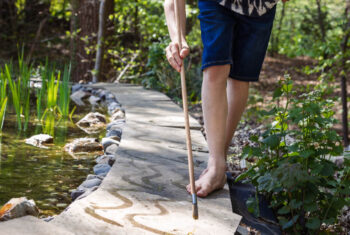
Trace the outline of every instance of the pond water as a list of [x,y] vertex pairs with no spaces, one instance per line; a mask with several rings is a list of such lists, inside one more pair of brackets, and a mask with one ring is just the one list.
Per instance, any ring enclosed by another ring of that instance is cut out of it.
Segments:
[[[27,131],[18,133],[16,126],[16,120],[15,113],[11,109],[7,111],[4,124],[3,132],[0,136],[0,207],[10,199],[14,197],[20,197],[24,196],[35,201],[40,211],[39,217],[44,217],[60,213],[63,210],[71,203],[70,191],[79,186],[89,173],[93,174],[94,156],[88,156],[83,159],[74,159],[62,149],[64,145],[76,138],[85,137],[92,137],[99,138],[105,136],[105,129],[98,134],[88,135],[74,124],[78,121],[90,111],[97,111],[103,114],[107,113],[106,109],[102,107],[94,108],[88,106],[83,108],[77,107],[73,116],[73,123],[70,120],[66,121],[55,122],[54,126],[52,121],[42,125],[36,124],[34,120],[30,120]],[[54,136],[54,144],[48,149],[43,149],[32,146],[25,143],[25,138],[29,138],[33,135],[43,133],[44,128],[48,132]],[[53,127],[48,130],[49,125]]]

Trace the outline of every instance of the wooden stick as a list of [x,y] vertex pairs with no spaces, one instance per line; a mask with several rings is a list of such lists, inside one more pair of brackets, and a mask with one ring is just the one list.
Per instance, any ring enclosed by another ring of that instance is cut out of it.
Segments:
[[[197,197],[195,189],[194,170],[192,151],[192,145],[191,140],[189,120],[188,109],[186,84],[185,73],[184,63],[182,62],[181,70],[180,75],[181,73],[181,83],[182,93],[183,107],[185,119],[186,140],[187,146],[188,159],[189,175],[191,188],[192,202],[192,213],[194,219],[198,219],[198,212]],[[177,31],[177,41],[179,45],[180,52],[182,48],[182,29],[178,0],[174,0],[175,15],[176,19]]]

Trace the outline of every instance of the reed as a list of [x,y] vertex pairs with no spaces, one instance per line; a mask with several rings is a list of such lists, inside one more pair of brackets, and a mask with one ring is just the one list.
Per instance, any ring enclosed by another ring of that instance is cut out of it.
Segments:
[[2,130],[5,117],[5,115],[7,104],[8,99],[7,94],[7,81],[5,78],[3,71],[0,68],[0,131]]
[[58,91],[61,74],[62,73],[58,72],[57,79],[56,78],[54,73],[51,73],[51,75],[48,81],[47,86],[47,107],[48,111],[50,111],[54,112],[57,107],[57,101]]
[[25,62],[24,57],[24,50],[23,47],[21,53],[18,54],[18,79],[20,82],[20,90],[19,94],[21,109],[21,113],[24,117],[24,130],[26,130],[27,129],[30,117],[30,78],[32,74],[32,65]]
[[5,78],[7,79],[11,93],[12,98],[12,102],[16,113],[17,122],[17,126],[20,131],[22,129],[21,116],[21,111],[20,92],[20,82],[21,84],[20,78],[17,82],[13,80],[12,75],[11,77],[12,71],[8,65],[6,63],[5,65]]
[[45,110],[46,103],[45,105],[44,101],[44,96],[46,95],[47,87],[47,83],[49,76],[50,78],[51,70],[48,63],[48,59],[46,57],[45,65],[40,67],[41,84],[41,88],[36,90],[36,105],[37,119],[40,120],[41,120],[43,114],[43,110]]
[[61,115],[65,118],[69,116],[70,95],[69,81],[70,79],[71,68],[70,64],[68,67],[67,64],[64,68],[63,76],[62,81],[59,88],[59,108]]

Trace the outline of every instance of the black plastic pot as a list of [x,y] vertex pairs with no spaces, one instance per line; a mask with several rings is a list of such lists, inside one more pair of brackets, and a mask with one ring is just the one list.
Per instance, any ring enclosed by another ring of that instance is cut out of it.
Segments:
[[229,188],[233,212],[242,216],[242,222],[247,225],[261,232],[262,235],[282,235],[281,228],[276,224],[279,224],[272,210],[268,207],[269,203],[268,202],[263,195],[258,195],[259,203],[260,216],[262,219],[256,217],[248,211],[246,204],[247,199],[252,196],[255,197],[255,193],[256,191],[254,186],[250,184],[245,184],[239,181],[235,183],[231,173],[227,172],[227,181]]

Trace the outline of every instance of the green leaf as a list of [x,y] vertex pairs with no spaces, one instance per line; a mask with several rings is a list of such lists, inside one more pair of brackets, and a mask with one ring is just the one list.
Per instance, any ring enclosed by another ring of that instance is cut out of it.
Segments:
[[316,203],[312,203],[310,204],[304,204],[304,206],[305,210],[309,212],[313,212],[318,210],[317,204]]
[[270,173],[266,173],[265,175],[261,176],[257,179],[258,185],[259,183],[258,188],[260,190],[265,190],[269,192],[274,188],[274,182],[272,177]]
[[301,208],[299,207],[303,204],[302,201],[297,201],[296,199],[292,199],[289,203],[289,205],[292,209],[296,209]]
[[275,99],[279,97],[283,94],[281,87],[279,87],[275,89],[273,95],[273,99]]
[[325,177],[332,176],[334,173],[334,169],[332,164],[330,163],[324,162],[323,165],[323,167],[320,173],[323,176],[327,176]]
[[271,148],[273,148],[271,149],[278,147],[276,146],[280,146],[279,145],[280,140],[277,135],[271,135],[266,138],[262,140],[264,141],[261,141],[266,144]]
[[289,227],[293,226],[293,225],[297,220],[299,217],[299,215],[295,215],[292,219],[287,222],[288,223],[283,224],[282,228],[285,229],[289,228]]
[[252,196],[247,199],[246,204],[248,211],[253,214],[257,217],[259,217],[259,209],[258,207],[259,203],[257,199],[254,197]]
[[287,214],[291,211],[290,210],[289,206],[284,206],[278,210],[278,214]]
[[319,218],[313,217],[314,218],[310,218],[307,220],[306,227],[310,229],[315,230],[319,228],[321,224],[321,222]]

